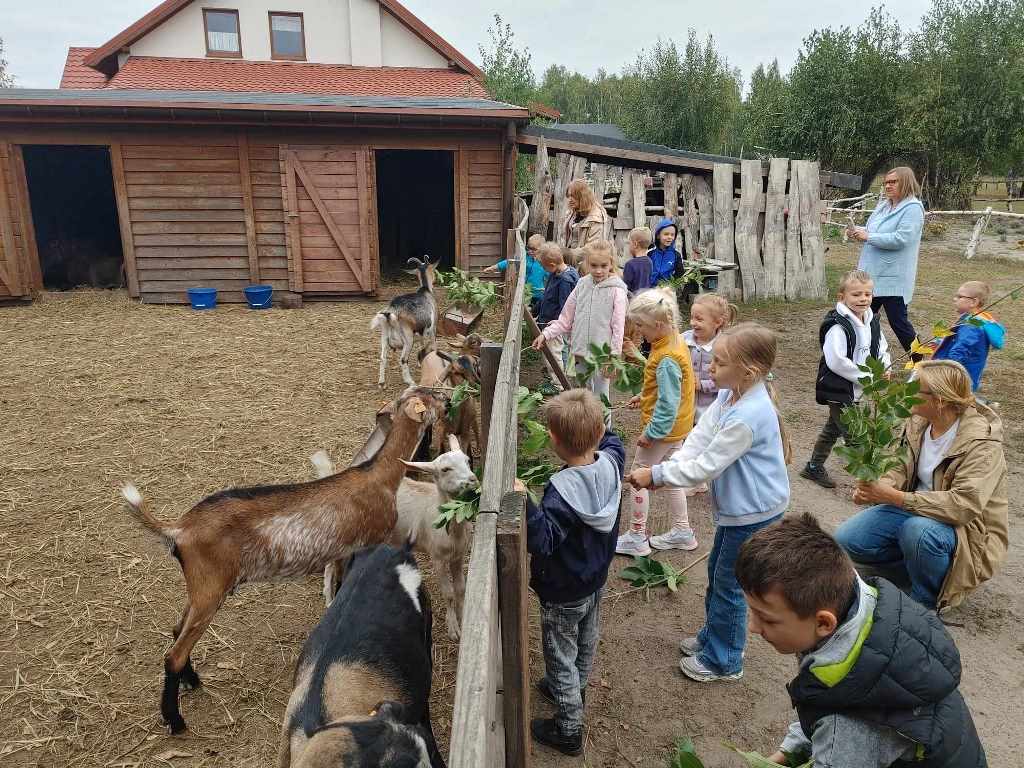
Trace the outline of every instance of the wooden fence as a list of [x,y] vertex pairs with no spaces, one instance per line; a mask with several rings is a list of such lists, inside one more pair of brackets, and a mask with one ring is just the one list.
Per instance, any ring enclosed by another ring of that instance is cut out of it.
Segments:
[[509,230],[508,281],[516,287],[507,311],[504,344],[486,343],[481,350],[481,420],[483,427],[484,466],[479,514],[475,526],[463,611],[449,760],[450,768],[524,768],[529,762],[529,651],[527,606],[528,592],[524,494],[511,492],[517,457],[517,407],[526,269],[519,269],[526,223],[525,216],[518,230]]
[[729,163],[714,163],[711,172],[664,172],[660,189],[652,185],[649,173],[634,168],[593,163],[580,156],[559,152],[552,164],[543,138],[537,142],[534,191],[530,209],[530,231],[547,233],[550,223],[553,238],[564,246],[565,191],[573,180],[586,177],[608,214],[607,239],[613,240],[621,262],[628,258],[627,237],[631,228],[647,226],[653,230],[662,217],[673,218],[679,233],[675,247],[688,259],[712,258],[738,264],[738,270],[725,272],[719,278],[719,292],[736,301],[752,301],[770,298],[824,298],[826,290],[823,240],[820,227],[821,181],[818,163],[774,157],[766,168],[761,160],[741,160],[739,167]]

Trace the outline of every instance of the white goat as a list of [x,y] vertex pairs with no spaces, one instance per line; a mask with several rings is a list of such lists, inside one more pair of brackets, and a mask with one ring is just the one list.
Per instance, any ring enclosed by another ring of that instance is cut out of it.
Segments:
[[388,350],[400,351],[400,362],[403,381],[409,386],[415,386],[409,367],[409,360],[416,335],[422,336],[424,348],[434,349],[436,345],[437,307],[433,291],[434,265],[429,262],[429,255],[422,261],[412,258],[407,261],[419,271],[420,287],[416,292],[398,295],[392,299],[387,308],[376,314],[372,320],[370,327],[381,332],[380,364],[378,383],[382,388],[385,384]]
[[[430,462],[404,462],[408,467],[429,473],[435,482],[424,482],[403,478],[398,488],[396,499],[398,511],[397,520],[390,541],[399,546],[412,539],[416,550],[429,555],[446,608],[445,620],[449,638],[458,640],[465,587],[463,564],[470,537],[470,524],[452,524],[449,530],[432,526],[440,506],[465,491],[477,487],[478,481],[470,468],[469,459],[462,451],[455,435],[449,435],[449,450]],[[339,562],[326,565],[324,576],[325,600],[329,606],[334,587],[341,577]],[[335,468],[325,451],[319,451],[310,458],[319,479],[334,474]]]

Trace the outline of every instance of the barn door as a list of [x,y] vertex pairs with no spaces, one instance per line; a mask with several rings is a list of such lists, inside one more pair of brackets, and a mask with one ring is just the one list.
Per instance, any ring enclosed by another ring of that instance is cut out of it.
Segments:
[[15,237],[14,223],[15,213],[13,203],[16,198],[16,187],[10,177],[12,168],[9,145],[0,143],[0,298],[22,296],[25,292],[20,275],[18,253]]
[[290,289],[297,292],[331,294],[364,294],[374,291],[375,274],[372,262],[369,212],[371,191],[367,172],[369,153],[367,146],[280,145],[287,237],[286,241]]

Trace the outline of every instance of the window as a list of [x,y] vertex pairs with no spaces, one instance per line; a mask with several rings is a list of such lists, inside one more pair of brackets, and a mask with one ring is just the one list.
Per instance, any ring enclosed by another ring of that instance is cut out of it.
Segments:
[[304,40],[303,17],[301,13],[269,12],[272,60],[306,60]]
[[238,10],[204,9],[203,14],[207,52],[207,56],[228,57],[242,57],[241,53]]

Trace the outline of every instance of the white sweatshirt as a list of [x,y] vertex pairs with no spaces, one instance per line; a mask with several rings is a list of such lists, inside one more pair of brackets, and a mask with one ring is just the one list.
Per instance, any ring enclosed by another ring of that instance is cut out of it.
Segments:
[[[869,356],[871,339],[870,326],[874,315],[870,308],[866,309],[863,321],[859,320],[854,312],[842,302],[837,302],[836,311],[851,321],[856,333],[856,341],[854,347],[854,356],[852,360],[847,355],[847,338],[842,326],[835,325],[827,331],[823,344],[823,352],[826,364],[831,371],[852,383],[854,401],[859,401],[863,391],[858,380],[865,375],[858,366],[863,365]],[[891,361],[884,333],[880,333],[878,357],[887,368]]]

